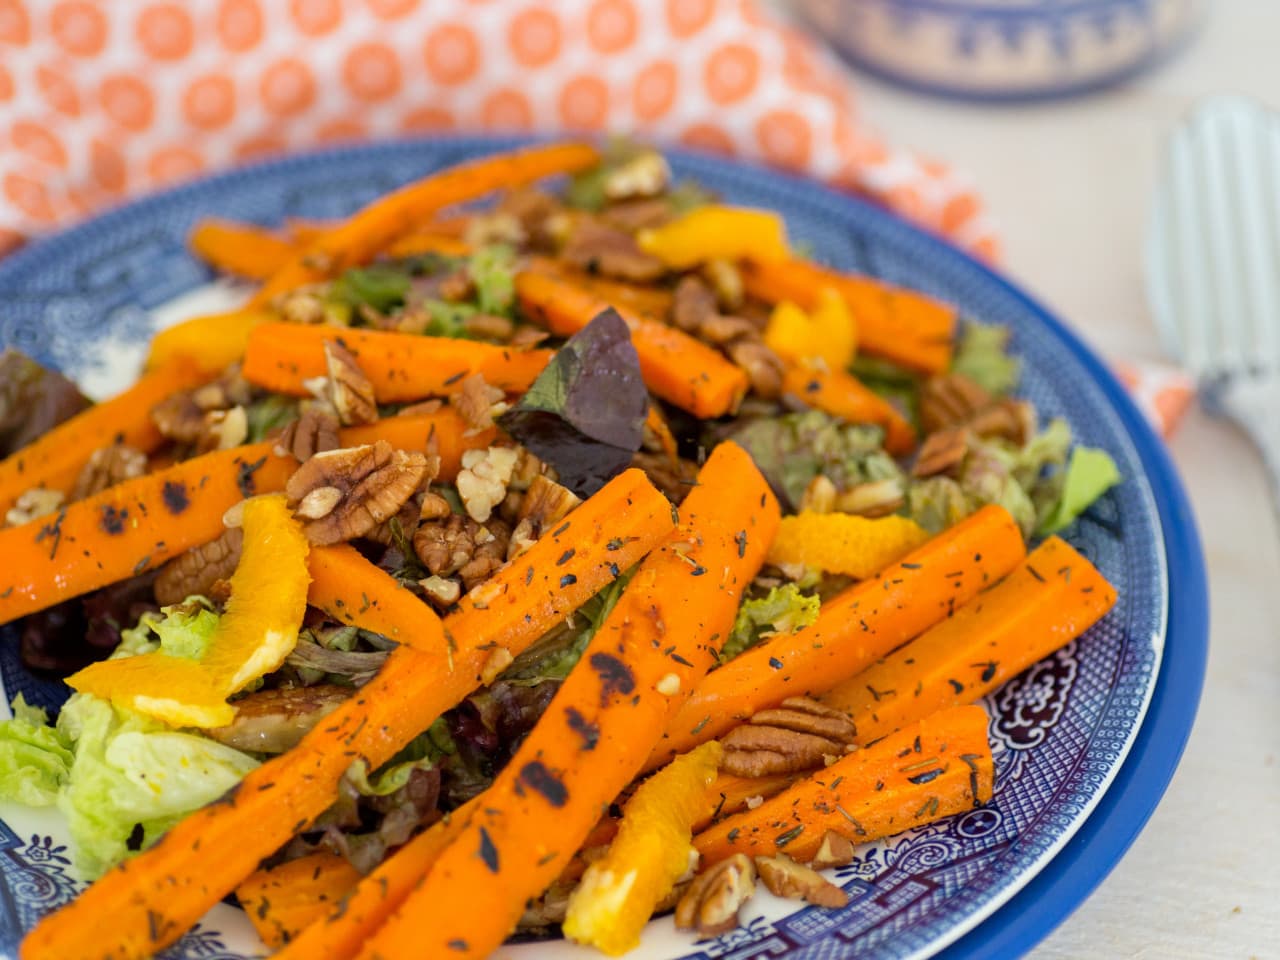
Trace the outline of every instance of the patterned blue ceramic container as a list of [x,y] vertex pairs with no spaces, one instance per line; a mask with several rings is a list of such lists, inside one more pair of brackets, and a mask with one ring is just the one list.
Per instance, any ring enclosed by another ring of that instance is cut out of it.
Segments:
[[981,100],[1017,100],[1066,96],[1099,88],[1125,79],[1150,66],[1186,38],[1207,5],[1201,0],[795,0],[797,9],[852,63],[874,74],[924,92]]
[[[947,949],[947,960],[1014,956],[1044,933],[1087,894],[1132,839],[1164,789],[1189,730],[1203,674],[1207,632],[1203,562],[1189,508],[1161,444],[1105,367],[1053,317],[980,264],[879,210],[806,181],[706,157],[675,154],[676,173],[712,184],[733,202],[782,210],[792,238],[826,262],[925,290],[959,305],[966,316],[1009,326],[1023,369],[1021,390],[1045,416],[1066,416],[1080,441],[1109,451],[1125,478],[1066,533],[1118,588],[1116,609],[1086,634],[985,699],[997,769],[996,797],[980,809],[860,849],[856,861],[832,876],[851,894],[848,908],[828,912],[759,894],[743,914],[743,928],[701,943],[675,931],[669,917],[650,924],[635,960],[921,958]],[[127,206],[30,247],[0,263],[0,340],[60,366],[98,397],[118,390],[132,378],[154,330],[185,315],[226,307],[228,293],[189,252],[185,239],[196,220],[211,215],[275,224],[289,217],[324,219],[342,215],[405,181],[513,142],[490,139],[457,139],[356,147],[283,160],[219,176]],[[56,812],[0,804],[0,959],[13,957],[25,929],[80,890],[64,822]],[[264,951],[242,911],[222,903],[163,956],[168,960],[250,960]],[[21,667],[14,629],[0,629],[0,695],[56,708],[67,689]],[[598,954],[557,941],[503,947],[499,960],[585,960]]]

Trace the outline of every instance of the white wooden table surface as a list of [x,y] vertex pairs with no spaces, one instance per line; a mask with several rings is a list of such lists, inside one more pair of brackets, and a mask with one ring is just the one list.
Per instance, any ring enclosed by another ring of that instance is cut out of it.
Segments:
[[[1208,562],[1212,611],[1208,676],[1195,728],[1176,776],[1145,830],[1097,891],[1031,954],[1035,960],[1070,958],[1280,958],[1280,540],[1260,459],[1240,431],[1195,409],[1170,444],[1196,510]],[[1198,97],[1220,92],[1251,93],[1280,108],[1280,5],[1249,0],[1217,0],[1203,32],[1178,58],[1122,88],[1078,100],[1036,106],[981,107],[925,99],[860,78],[861,108],[868,121],[894,141],[921,148],[963,168],[986,198],[1004,240],[1006,270],[1068,320],[1100,351],[1115,358],[1163,358],[1144,295],[1140,251],[1149,199],[1165,133]]]

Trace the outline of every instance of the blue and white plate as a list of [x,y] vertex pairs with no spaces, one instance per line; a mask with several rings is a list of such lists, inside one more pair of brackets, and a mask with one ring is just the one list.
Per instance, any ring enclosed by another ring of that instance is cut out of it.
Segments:
[[[1045,416],[1066,416],[1081,442],[1109,450],[1125,477],[1067,535],[1119,589],[1118,606],[1087,635],[1015,679],[987,700],[997,771],[996,797],[982,809],[861,849],[855,863],[837,873],[851,901],[840,911],[804,908],[760,894],[745,911],[742,929],[699,944],[674,930],[668,918],[651,924],[638,955],[647,958],[924,957],[946,949],[946,957],[1008,956],[1033,944],[1080,902],[1123,852],[1162,794],[1188,734],[1200,690],[1207,640],[1204,569],[1190,509],[1161,444],[1105,367],[1053,317],[987,268],[877,209],[805,181],[716,159],[677,153],[672,165],[737,202],[782,210],[794,240],[831,264],[918,288],[960,305],[965,315],[1010,327],[1024,366],[1022,391]],[[265,223],[339,216],[413,177],[514,143],[496,139],[447,139],[357,147],[282,160],[219,176],[124,207],[30,247],[0,264],[0,339],[68,371],[100,396],[120,388],[136,371],[147,337],[161,325],[203,308],[222,307],[230,295],[186,249],[185,239],[194,222],[210,214]],[[23,930],[78,890],[63,826],[56,814],[3,806],[0,817],[0,953],[14,952]],[[244,959],[264,952],[241,912],[222,904],[165,956]],[[12,630],[0,639],[0,674],[6,700],[21,690],[29,700],[53,705],[62,696],[58,685],[38,680],[20,667]],[[498,955],[515,960],[595,955],[558,941],[506,947]]]

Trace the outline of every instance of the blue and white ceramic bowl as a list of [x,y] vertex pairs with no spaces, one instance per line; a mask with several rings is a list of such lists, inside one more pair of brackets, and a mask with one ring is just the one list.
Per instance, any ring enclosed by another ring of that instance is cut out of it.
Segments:
[[[1013,957],[1041,937],[1091,890],[1132,840],[1167,785],[1194,717],[1206,656],[1207,622],[1203,560],[1187,501],[1160,442],[1107,369],[1052,316],[980,264],[879,209],[805,181],[717,159],[677,153],[671,158],[677,174],[713,184],[732,202],[775,208],[785,215],[792,238],[829,263],[919,288],[955,303],[970,317],[1009,326],[1023,366],[1022,390],[1045,416],[1066,416],[1081,442],[1108,450],[1125,478],[1066,533],[1119,589],[1117,607],[1087,634],[1013,680],[986,700],[997,773],[996,795],[986,807],[860,849],[856,861],[835,876],[851,896],[847,908],[829,912],[759,894],[744,913],[743,928],[699,944],[674,930],[669,917],[650,924],[635,960],[919,958],[945,950],[946,960]],[[507,139],[446,139],[348,148],[282,160],[218,176],[135,203],[25,249],[0,264],[0,347],[11,344],[62,368],[98,397],[120,390],[133,376],[154,330],[190,314],[225,308],[228,293],[188,251],[185,238],[198,219],[212,215],[276,224],[290,217],[323,219],[341,216],[391,188],[438,168],[514,144]],[[0,804],[0,958],[12,957],[25,930],[82,888],[71,861],[66,826],[56,812]],[[242,911],[222,903],[163,956],[168,960],[250,960],[264,951]],[[14,629],[0,629],[0,706],[21,691],[27,701],[55,708],[67,690],[22,668]],[[554,941],[502,948],[501,960],[559,960],[599,955]]]
[[1203,0],[794,0],[798,9],[838,51],[854,64],[874,74],[924,92],[977,99],[1012,100],[1067,96],[1118,82],[1154,64],[1188,35],[1207,5]]

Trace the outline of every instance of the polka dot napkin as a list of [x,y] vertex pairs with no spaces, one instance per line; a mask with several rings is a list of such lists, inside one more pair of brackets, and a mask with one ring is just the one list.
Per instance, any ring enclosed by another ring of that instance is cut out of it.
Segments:
[[444,131],[631,131],[648,138],[748,158],[809,175],[874,199],[981,256],[995,258],[997,244],[978,199],[948,167],[883,143],[860,122],[849,77],[825,50],[801,33],[767,15],[754,0],[172,0],[0,0],[0,251],[134,195],[248,160],[328,143]]

